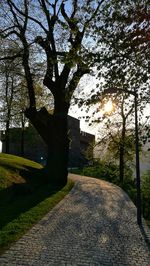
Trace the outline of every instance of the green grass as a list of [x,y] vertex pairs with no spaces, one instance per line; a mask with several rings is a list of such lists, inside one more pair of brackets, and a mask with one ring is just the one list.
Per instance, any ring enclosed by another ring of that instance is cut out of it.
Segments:
[[65,187],[58,189],[45,182],[44,178],[38,174],[38,170],[42,169],[41,165],[31,161],[15,156],[3,154],[0,154],[0,211],[1,215],[0,222],[0,251],[1,253],[17,240],[25,233],[59,202],[70,190],[73,186],[73,182],[69,180]]
[[26,171],[26,172],[30,170],[42,169],[42,166],[39,164],[35,162],[17,156],[1,153],[0,156],[0,190],[1,190],[8,187],[14,183],[23,183],[25,182],[25,178],[22,176],[20,174],[21,171]]

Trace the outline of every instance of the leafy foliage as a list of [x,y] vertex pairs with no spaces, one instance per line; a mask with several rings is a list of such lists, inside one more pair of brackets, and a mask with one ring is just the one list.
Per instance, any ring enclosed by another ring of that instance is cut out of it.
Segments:
[[100,161],[96,161],[93,166],[89,166],[85,167],[82,169],[77,169],[71,170],[75,173],[76,173],[87,176],[98,178],[106,180],[113,182],[119,182],[118,177],[119,170],[117,166],[113,164]]

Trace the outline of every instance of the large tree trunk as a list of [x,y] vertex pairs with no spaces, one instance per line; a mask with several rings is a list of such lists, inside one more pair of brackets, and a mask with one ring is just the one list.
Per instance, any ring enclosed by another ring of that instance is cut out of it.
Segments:
[[68,137],[67,114],[64,114],[50,115],[45,108],[43,108],[39,111],[34,110],[36,109],[29,109],[26,111],[26,115],[30,120],[33,125],[36,129],[47,145],[48,149],[48,152],[47,163],[44,169],[43,174],[47,177],[49,181],[56,185],[65,185],[67,181],[67,177],[68,171],[67,172],[68,162],[69,141]]
[[68,171],[67,172],[68,164],[68,159],[69,143],[68,136],[67,131],[68,133],[67,121],[67,117],[66,115],[61,117],[53,116],[51,118],[51,122],[48,126],[49,137],[48,140],[48,155],[46,169],[47,173],[51,173],[51,181],[52,179],[54,183],[62,184],[66,184]]

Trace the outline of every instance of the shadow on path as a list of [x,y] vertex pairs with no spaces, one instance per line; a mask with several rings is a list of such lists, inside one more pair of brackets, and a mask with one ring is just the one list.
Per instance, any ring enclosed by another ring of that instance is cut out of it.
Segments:
[[150,252],[145,242],[145,238],[141,233],[136,221],[136,208],[127,195],[118,187],[102,180],[74,175],[69,175],[75,182],[75,186],[65,198],[19,241],[7,252],[1,257],[0,262],[2,266],[11,263],[15,265],[30,265],[34,266],[47,265],[84,266],[134,266],[149,266],[150,256]]

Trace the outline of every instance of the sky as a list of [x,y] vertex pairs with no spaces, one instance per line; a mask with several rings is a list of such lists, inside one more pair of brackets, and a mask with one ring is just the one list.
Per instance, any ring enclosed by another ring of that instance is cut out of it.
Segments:
[[[81,130],[95,135],[97,140],[98,137],[102,137],[100,135],[103,130],[101,130],[103,127],[103,123],[96,124],[91,126],[89,126],[89,122],[86,122],[84,117],[88,116],[93,117],[93,113],[94,107],[92,107],[88,113],[87,113],[85,108],[83,107],[79,108],[78,105],[71,105],[71,107],[69,111],[69,115],[74,117],[80,120],[80,126]],[[79,84],[77,90],[76,88],[75,95],[76,97],[80,97],[84,99],[84,96],[82,96],[82,92],[84,91],[86,98],[91,98],[91,91],[92,89],[96,89],[97,79],[93,76],[85,75],[81,80]],[[150,103],[145,106],[145,108],[143,117],[143,121],[145,121],[145,117],[149,115],[150,115]],[[99,109],[99,115],[101,112],[100,107],[100,103],[96,105]]]
[[[103,127],[103,123],[96,124],[91,126],[89,126],[89,122],[86,122],[84,118],[82,118],[82,117],[87,115],[85,111],[81,111],[77,106],[75,106],[70,110],[69,115],[74,117],[80,120],[80,128],[81,130],[91,134],[94,134],[96,137],[96,139],[101,138],[101,131],[103,135],[104,131],[100,129],[104,128]],[[146,104],[148,105],[146,106],[144,112],[144,116],[146,116],[150,114],[150,104]]]
[[[81,79],[76,90],[75,91],[74,95],[75,97],[84,99],[85,98],[87,99],[91,97],[91,90],[96,88],[96,85],[97,81],[95,77],[88,75],[84,75]],[[86,117],[87,115],[92,116],[93,109],[92,107],[88,113],[86,112],[86,108],[83,106],[79,108],[77,104],[76,105],[72,104],[70,109],[69,111],[69,115],[74,117],[80,120],[80,127],[82,131],[86,131],[87,133],[96,134],[96,132],[97,130],[88,126],[89,122],[85,122],[85,119],[82,117]]]

